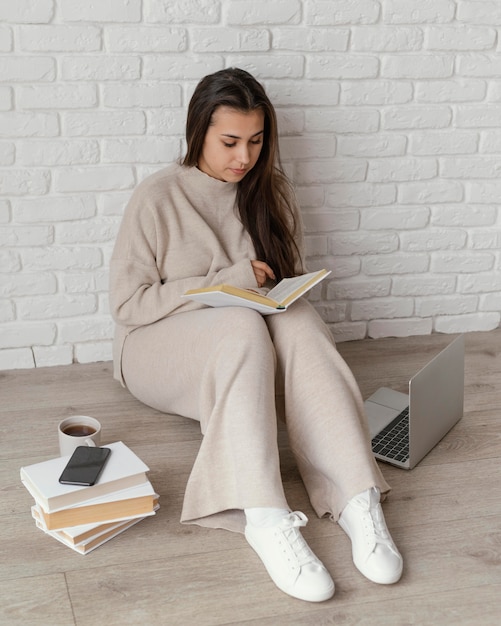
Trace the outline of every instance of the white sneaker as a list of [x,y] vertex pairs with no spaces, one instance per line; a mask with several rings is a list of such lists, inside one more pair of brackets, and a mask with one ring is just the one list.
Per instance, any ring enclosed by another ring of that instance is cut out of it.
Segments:
[[307,518],[302,512],[291,512],[282,519],[280,523],[270,527],[256,527],[249,523],[246,525],[245,532],[246,539],[259,556],[273,581],[282,591],[296,598],[312,602],[319,602],[324,601],[332,597],[334,593],[334,584],[330,575],[323,564],[315,555],[309,547],[301,534],[299,527],[307,525]]
[[358,570],[371,581],[381,584],[391,584],[396,582],[400,579],[403,568],[403,559],[395,545],[387,528],[380,502],[380,493],[378,488],[372,488],[352,498],[343,511],[338,522],[350,538],[352,542],[352,554],[354,563]]

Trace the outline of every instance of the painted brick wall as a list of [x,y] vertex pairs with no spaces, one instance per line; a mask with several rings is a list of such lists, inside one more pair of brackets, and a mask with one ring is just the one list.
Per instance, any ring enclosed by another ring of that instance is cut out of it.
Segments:
[[282,158],[298,189],[306,230],[309,267],[333,269],[332,278],[314,291],[312,299],[338,340],[493,329],[501,323],[501,3],[490,0],[141,0],[0,0],[0,369],[110,360],[112,329],[107,300],[108,262],[124,205],[137,182],[182,154],[185,108],[196,82],[204,75],[230,65],[249,69],[264,83],[279,112]]

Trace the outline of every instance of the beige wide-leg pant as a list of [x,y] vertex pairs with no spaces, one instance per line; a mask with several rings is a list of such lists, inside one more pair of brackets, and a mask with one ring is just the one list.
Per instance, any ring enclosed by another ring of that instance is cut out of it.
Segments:
[[127,388],[140,401],[161,411],[199,420],[204,438],[187,484],[181,521],[242,532],[245,524],[243,508],[258,507],[289,508],[282,486],[277,441],[276,392],[285,396],[285,416],[290,445],[313,507],[320,517],[329,512],[336,520],[350,498],[372,486],[378,486],[384,494],[389,490],[372,455],[361,395],[351,372],[337,350],[330,332],[316,311],[306,300],[300,299],[284,313],[264,317],[247,308],[208,308],[171,316],[131,332],[124,345],[122,368]]

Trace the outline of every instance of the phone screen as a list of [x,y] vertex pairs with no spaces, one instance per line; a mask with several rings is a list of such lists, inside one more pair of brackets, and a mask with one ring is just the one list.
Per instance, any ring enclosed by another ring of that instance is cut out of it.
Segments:
[[72,485],[89,486],[94,485],[97,481],[99,476],[105,465],[111,451],[109,448],[105,448],[85,446],[80,446],[76,448],[63,471],[59,479],[59,483]]

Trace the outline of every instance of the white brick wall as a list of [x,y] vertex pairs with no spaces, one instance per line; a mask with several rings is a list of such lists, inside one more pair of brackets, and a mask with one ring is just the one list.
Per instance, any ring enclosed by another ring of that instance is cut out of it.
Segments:
[[127,0],[84,2],[79,0],[0,0],[0,370],[111,359],[112,326],[107,305],[108,262],[123,208],[137,181],[182,154],[186,104],[198,80],[205,74],[235,64],[250,70],[264,83],[279,112],[282,159],[297,188],[303,211],[310,268],[330,267],[333,277],[315,289],[311,297],[338,340],[491,329],[501,323],[501,3],[490,0]]

